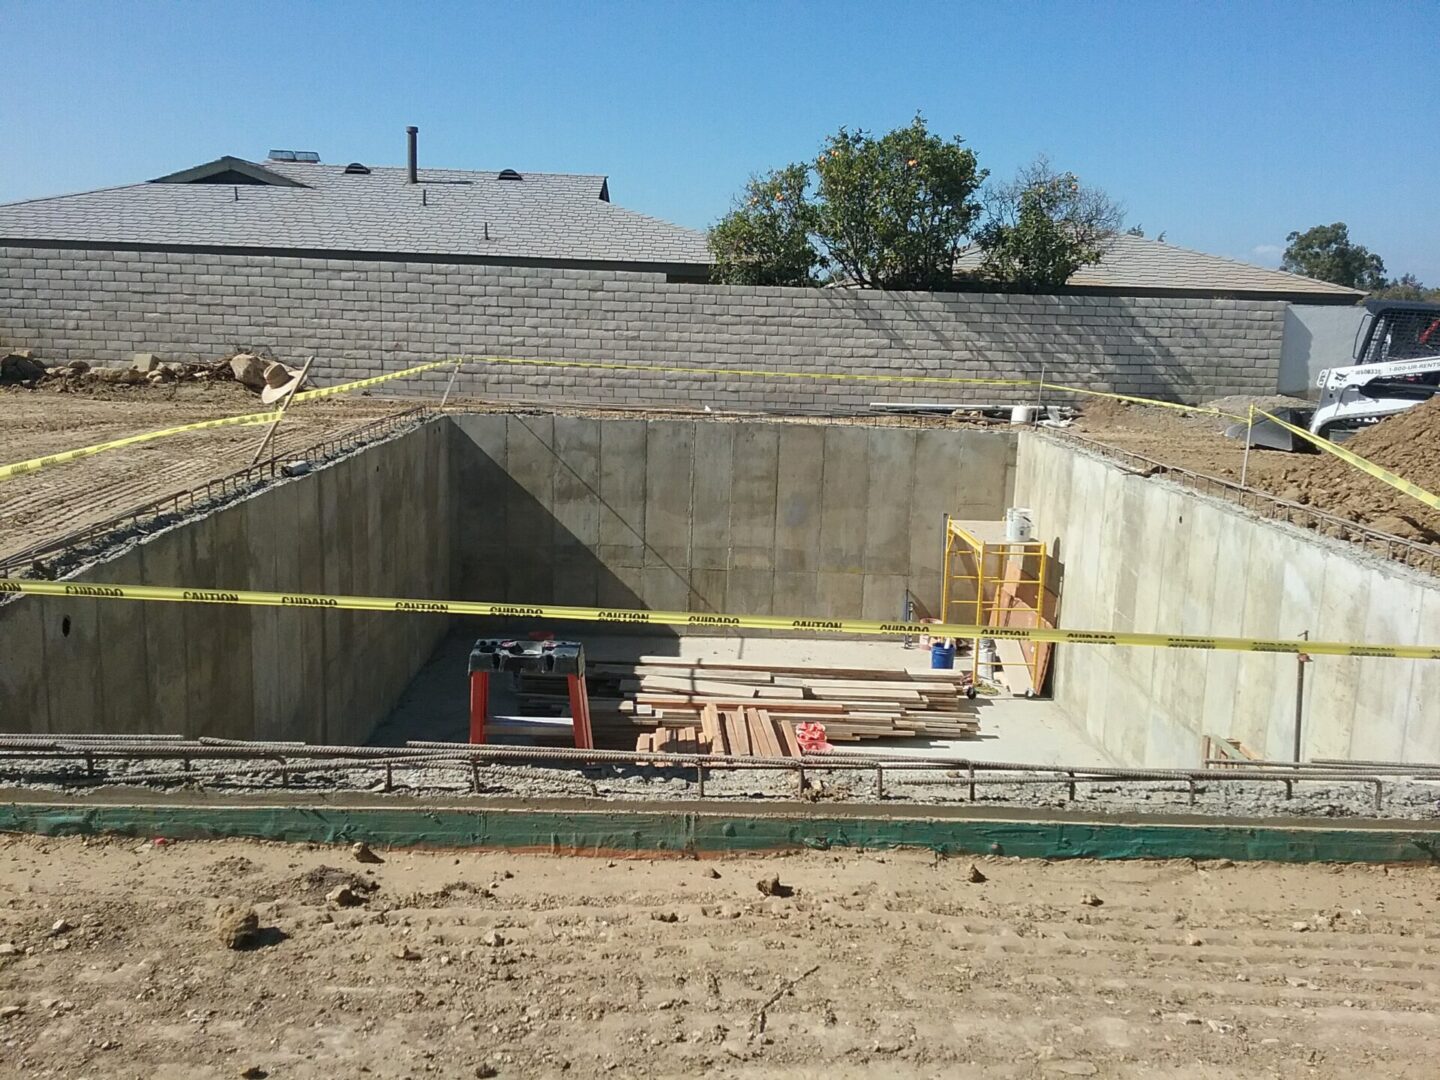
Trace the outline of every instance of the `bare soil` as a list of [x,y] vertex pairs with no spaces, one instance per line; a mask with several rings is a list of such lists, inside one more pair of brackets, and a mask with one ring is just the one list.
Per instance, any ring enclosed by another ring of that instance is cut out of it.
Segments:
[[[1426,544],[1440,544],[1440,516],[1407,495],[1325,453],[1290,453],[1252,447],[1246,477],[1247,484],[1268,493],[1396,536]],[[1234,421],[1203,414],[1133,405],[1106,400],[1086,405],[1073,430],[1086,438],[1169,465],[1238,482],[1243,472],[1244,440],[1226,438],[1222,431]],[[1440,398],[1385,420],[1347,442],[1345,447],[1429,490],[1440,491]],[[1208,404],[1244,416],[1249,400],[1268,408],[1286,399],[1226,399]]]
[[[182,435],[105,453],[0,482],[0,556],[20,550],[40,540],[106,520],[142,504],[239,471],[248,466],[265,433],[265,426],[236,426]],[[50,388],[0,390],[0,463],[9,463],[186,423],[267,410],[257,396],[232,381],[205,384],[101,385],[62,393]],[[282,422],[270,451],[279,454],[301,450],[331,436],[357,428],[407,405],[382,399],[359,396],[324,399],[299,405]]]
[[[0,1075],[34,1077],[238,1078],[429,1077],[1052,1077],[1433,1077],[1440,1044],[1440,947],[1432,918],[1440,869],[1350,866],[936,859],[925,853],[828,853],[690,862],[378,850],[383,864],[360,864],[346,848],[230,841],[173,843],[9,837],[0,845]],[[216,910],[253,906],[260,924],[247,950],[228,949],[217,934]],[[355,905],[324,899],[353,880]],[[778,877],[784,888],[764,896],[757,883]]]

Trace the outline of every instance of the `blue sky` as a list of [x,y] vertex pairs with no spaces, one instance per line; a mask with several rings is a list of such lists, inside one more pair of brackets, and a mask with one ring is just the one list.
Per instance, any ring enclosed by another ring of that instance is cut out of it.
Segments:
[[258,160],[271,147],[314,149],[330,162],[403,163],[405,124],[420,126],[422,164],[607,173],[616,203],[700,228],[717,218],[749,174],[809,156],[840,125],[886,130],[923,111],[937,132],[962,135],[994,174],[1005,175],[1040,151],[1123,201],[1131,221],[1178,244],[1274,265],[1288,231],[1344,219],[1353,238],[1381,254],[1390,271],[1440,281],[1440,3],[902,3],[808,2],[414,3],[0,2],[0,41],[5,41],[0,113],[0,202],[144,179],[229,153]]

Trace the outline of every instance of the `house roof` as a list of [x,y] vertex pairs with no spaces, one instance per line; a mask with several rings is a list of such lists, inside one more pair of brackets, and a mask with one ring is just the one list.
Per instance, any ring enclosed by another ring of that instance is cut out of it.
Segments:
[[[1099,262],[1079,269],[1066,284],[1070,289],[1139,295],[1174,293],[1189,295],[1218,295],[1249,298],[1320,299],[1331,302],[1353,302],[1365,295],[1360,291],[1279,270],[1273,270],[1147,238],[1128,235],[1115,236]],[[977,271],[982,258],[978,248],[964,250],[957,261],[958,271]]]
[[514,260],[705,267],[710,261],[704,234],[613,205],[604,175],[525,173],[521,179],[499,179],[499,171],[419,170],[419,183],[410,185],[404,167],[371,166],[368,172],[347,173],[344,165],[268,161],[260,165],[235,158],[224,158],[149,182],[0,205],[0,242],[44,241],[154,247],[166,246],[460,256]]

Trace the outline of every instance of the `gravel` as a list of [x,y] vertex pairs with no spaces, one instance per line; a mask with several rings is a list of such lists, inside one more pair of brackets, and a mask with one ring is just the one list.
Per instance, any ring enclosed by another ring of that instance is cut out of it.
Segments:
[[[1006,776],[980,776],[974,805],[1038,811],[1048,810],[1117,815],[1178,814],[1217,818],[1270,818],[1440,820],[1440,781],[1382,776],[1381,807],[1375,810],[1375,784],[1366,781],[1296,780],[1288,799],[1284,782],[1220,779],[1197,780],[1193,799],[1185,781],[1077,780],[1074,800],[1069,800],[1066,781],[1047,778],[1018,783]],[[97,777],[87,778],[81,762],[27,760],[6,762],[0,780],[13,790],[33,792],[201,791],[212,794],[278,793],[327,795],[345,792],[386,795],[383,768],[340,770],[330,767],[289,775],[285,786],[278,768],[199,761],[187,774],[176,761],[97,761]],[[701,798],[695,770],[649,769],[630,766],[552,767],[507,764],[479,768],[479,792],[473,791],[469,764],[452,767],[394,767],[391,794],[405,797],[515,799],[521,803],[539,798],[583,798],[617,802],[687,802]],[[967,776],[941,768],[887,771],[879,798],[873,770],[807,768],[808,789],[799,794],[796,774],[787,770],[706,770],[704,795],[707,799],[756,804],[806,806],[821,814],[826,804],[851,803],[914,807],[969,806]],[[154,777],[127,784],[127,777]]]

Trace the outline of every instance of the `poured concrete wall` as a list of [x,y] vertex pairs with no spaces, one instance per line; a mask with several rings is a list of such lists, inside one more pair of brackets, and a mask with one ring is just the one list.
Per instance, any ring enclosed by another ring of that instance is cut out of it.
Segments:
[[899,618],[907,587],[932,613],[939,607],[942,515],[995,520],[1003,515],[1013,484],[1015,437],[1006,432],[762,421],[609,419],[540,415],[458,415],[452,452],[457,529],[454,578],[463,598],[510,602],[828,617]]
[[1353,353],[1358,330],[1365,315],[1364,307],[1327,305],[1291,305],[1286,309],[1278,386],[1280,393],[1316,398],[1315,380],[1323,369],[1354,365]]
[[[20,732],[174,733],[238,738],[350,743],[366,740],[448,628],[445,619],[433,616],[25,597],[0,605],[0,730]],[[201,588],[444,597],[450,585],[449,428],[439,421],[149,539],[82,574],[77,580]]]
[[[1440,644],[1440,581],[1300,530],[1254,518],[1227,504],[1121,470],[1100,458],[1040,434],[1021,435],[1017,465],[1016,500],[1033,508],[1038,537],[1056,542],[1065,573],[1059,623],[1066,628],[1294,639],[1307,630],[1315,640],[1413,644]],[[1199,761],[1202,735],[1238,738],[1265,757],[1291,757],[1298,665],[1293,655],[1068,645],[1057,648],[1054,696],[1105,749],[1127,764],[1192,767]],[[1440,662],[1318,656],[1307,668],[1303,757],[1440,761]]]
[[[1285,304],[1278,301],[941,293],[674,284],[654,274],[386,260],[306,258],[235,254],[0,246],[0,344],[31,346],[45,360],[127,360],[137,350],[168,358],[215,357],[234,347],[258,347],[297,364],[314,353],[318,377],[357,378],[435,358],[463,354],[870,376],[870,380],[845,382],[624,371],[478,366],[461,378],[460,393],[643,404],[676,403],[753,408],[855,407],[874,400],[1011,401],[1034,393],[1015,387],[886,383],[877,377],[927,375],[1012,379],[1045,377],[1054,383],[1195,402],[1235,393],[1274,393],[1279,368]],[[440,393],[447,372],[389,387],[396,393]]]

